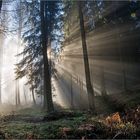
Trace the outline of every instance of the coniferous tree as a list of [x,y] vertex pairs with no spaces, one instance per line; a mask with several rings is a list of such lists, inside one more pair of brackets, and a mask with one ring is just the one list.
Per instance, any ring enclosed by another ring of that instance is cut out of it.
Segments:
[[[19,54],[24,56],[22,60],[17,64],[17,68],[16,72],[17,74],[17,78],[22,78],[20,77],[27,76],[28,80],[27,84],[29,84],[31,88],[29,88],[33,91],[34,90],[38,93],[42,93],[42,86],[45,86],[44,87],[43,96],[44,94],[44,108],[48,110],[48,112],[54,111],[53,110],[52,94],[51,85],[51,69],[47,54],[48,47],[50,46],[52,41],[58,39],[59,37],[56,32],[61,28],[61,25],[59,25],[61,20],[59,15],[61,15],[61,13],[59,10],[61,3],[60,5],[58,1],[39,1],[32,1],[30,2],[25,0],[23,4],[27,6],[26,8],[27,8],[26,12],[27,16],[25,19],[24,23],[25,29],[23,35],[24,42],[26,43],[25,47],[23,52]],[[32,67],[32,72],[29,72],[31,67]],[[43,85],[42,84],[42,80],[44,81]],[[43,13],[41,9],[43,9]],[[44,44],[44,40],[45,38],[45,42]],[[43,75],[42,73],[43,70]]]
[[42,47],[43,53],[42,51],[43,57],[44,75],[44,108],[46,108],[48,112],[50,112],[54,110],[52,98],[52,93],[51,76],[51,68],[49,63],[48,54],[48,48],[50,44],[51,41],[55,39],[53,38],[56,36],[53,31],[55,30],[53,29],[58,29],[58,25],[57,22],[60,22],[56,18],[59,14],[59,6],[60,6],[58,1],[41,1],[40,5],[41,15],[41,41]]

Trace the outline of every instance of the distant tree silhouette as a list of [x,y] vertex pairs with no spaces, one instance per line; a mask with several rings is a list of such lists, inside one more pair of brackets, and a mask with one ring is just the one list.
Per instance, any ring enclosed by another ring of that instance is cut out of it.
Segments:
[[1,13],[2,1],[2,0],[0,0],[0,11]]

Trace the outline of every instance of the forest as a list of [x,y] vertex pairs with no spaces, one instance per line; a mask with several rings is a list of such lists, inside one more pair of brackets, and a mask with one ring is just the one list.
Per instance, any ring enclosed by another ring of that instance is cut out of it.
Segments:
[[140,139],[140,0],[46,0],[0,0],[0,139],[79,139],[84,140],[91,139]]

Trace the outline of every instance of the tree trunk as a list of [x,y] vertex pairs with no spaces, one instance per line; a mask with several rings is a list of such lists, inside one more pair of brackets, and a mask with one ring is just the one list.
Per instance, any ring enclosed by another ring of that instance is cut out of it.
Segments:
[[84,23],[82,8],[82,1],[78,1],[79,10],[80,26],[81,35],[82,43],[83,52],[84,64],[85,71],[86,85],[88,95],[89,105],[89,109],[94,112],[95,112],[95,108],[94,95],[94,91],[92,87],[90,76],[90,70],[89,65],[88,54],[86,40],[85,30]]
[[42,42],[42,46],[43,56],[44,72],[44,109],[47,109],[48,113],[52,112],[53,110],[54,112],[54,108],[52,98],[51,83],[51,76],[50,71],[48,58],[47,51],[48,38],[47,35],[47,25],[46,18],[44,14],[46,9],[45,10],[45,6],[46,2],[45,1],[41,1],[40,5],[41,15],[41,26]]
[[0,105],[2,102],[2,97],[1,99],[2,93],[2,79],[1,81],[2,77],[2,72],[3,58],[3,45],[2,47],[3,43],[3,38],[4,40],[3,35],[4,34],[0,34],[0,43],[1,41],[0,48]]
[[[18,41],[17,54],[19,54],[19,48],[21,45],[21,37],[22,23],[22,11],[20,10],[18,14],[19,18],[18,16],[19,20],[18,25],[19,23],[18,32]],[[16,105],[20,105],[21,102],[20,97],[19,83],[19,80],[16,80],[16,97],[17,95],[16,100]],[[20,9],[22,8],[21,5],[21,0],[19,1],[19,5]],[[16,60],[16,63],[18,63],[18,57]]]
[[34,105],[36,105],[35,95],[34,94],[34,90],[33,85],[31,89],[32,93],[32,96]]
[[[0,62],[0,105],[2,102],[1,95],[2,91],[1,93],[2,85],[1,79],[2,77],[2,73],[1,75],[2,71],[1,67],[2,63]],[[0,52],[1,54],[1,49]],[[1,61],[1,57],[0,60]]]
[[15,105],[17,106],[18,105],[17,98],[17,89],[15,89]]
[[17,89],[17,93],[18,105],[22,104],[21,103],[20,98],[20,94],[19,85],[19,81],[16,82],[18,82]]
[[30,68],[31,74],[31,89],[32,97],[34,105],[36,105],[35,95],[34,92],[33,79],[33,64],[31,64],[31,70]]
[[16,98],[15,96],[16,103],[16,107],[18,105],[20,105],[20,95],[19,86],[19,82],[20,81],[16,80],[16,92],[15,90],[16,94]]
[[[2,85],[1,80],[1,68],[0,70],[0,105],[2,103],[1,96],[1,89]],[[1,67],[1,66],[0,65],[0,67]]]
[[1,13],[2,1],[2,0],[0,0],[0,11]]
[[[125,63],[123,60],[122,48],[121,43],[120,35],[121,31],[120,30],[120,26],[119,28],[116,22],[115,27],[117,30],[116,29],[117,33],[116,31],[116,37],[118,48],[118,52],[119,60],[122,72],[122,89],[125,91],[129,90],[127,88],[127,80],[126,82],[127,75],[126,77]],[[119,2],[117,1],[114,2],[114,7],[116,7],[115,10],[117,11],[117,7],[120,7],[118,6],[119,4]],[[115,13],[114,15],[116,20],[118,17],[117,12],[115,12]],[[122,1],[121,3],[123,4]]]
[[74,108],[73,95],[73,83],[72,79],[73,81],[72,75],[71,73],[70,78],[71,83],[70,84],[71,88],[70,86],[71,94],[71,109],[75,109]]
[[100,68],[101,72],[100,76],[101,74],[101,94],[104,98],[107,94],[106,92],[105,79],[104,70],[104,66],[101,66]]
[[24,89],[24,97],[25,103],[27,106],[27,104],[26,91],[28,90],[25,90],[25,85],[23,91]]

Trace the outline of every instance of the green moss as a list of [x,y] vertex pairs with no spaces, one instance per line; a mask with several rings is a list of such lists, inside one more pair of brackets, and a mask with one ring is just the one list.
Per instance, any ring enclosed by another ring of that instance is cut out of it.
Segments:
[[[118,132],[122,132],[116,136],[120,137],[122,135],[127,138],[138,138],[135,136],[139,134],[139,129],[135,128],[137,127],[131,123],[127,122],[122,124],[115,125],[112,129],[104,124],[102,120],[97,116],[96,117],[82,112],[77,112],[71,117],[66,117],[53,121],[45,121],[35,122],[29,123],[31,122],[26,121],[25,117],[27,118],[34,119],[34,117],[39,117],[43,115],[42,111],[29,108],[27,109],[21,110],[17,112],[18,116],[15,116],[15,120],[10,119],[12,120],[6,122],[2,122],[0,126],[0,132],[5,135],[3,136],[8,139],[30,139],[28,138],[37,139],[60,139],[64,138],[71,139],[75,139],[77,138],[81,140],[82,136],[86,136],[88,138],[110,138],[112,139]],[[92,131],[88,130],[84,129],[85,130],[79,130],[80,125],[81,126],[88,123],[90,128],[90,124],[94,127]],[[70,132],[65,137],[62,132],[62,131],[64,127],[66,128],[70,128]]]
[[33,116],[37,116],[35,117],[39,116],[42,116],[46,114],[46,112],[44,112],[41,108],[37,107],[35,108],[28,108],[22,109],[16,112],[16,114],[24,115]]
[[40,110],[33,109],[29,108],[26,109],[23,109],[17,112],[16,113],[15,120],[13,120],[11,119],[10,121],[1,123],[1,124],[0,128],[5,135],[6,138],[15,139],[25,139],[30,136],[34,137],[32,138],[52,139],[58,138],[62,138],[61,129],[65,127],[70,127],[73,129],[78,128],[78,124],[79,125],[85,121],[86,121],[86,116],[80,112],[76,112],[74,116],[74,117],[61,118],[61,119],[55,121],[51,121],[47,122],[48,121],[42,122],[28,123],[30,122],[26,121],[27,118],[34,119],[34,117],[39,117],[43,116],[44,113]]

